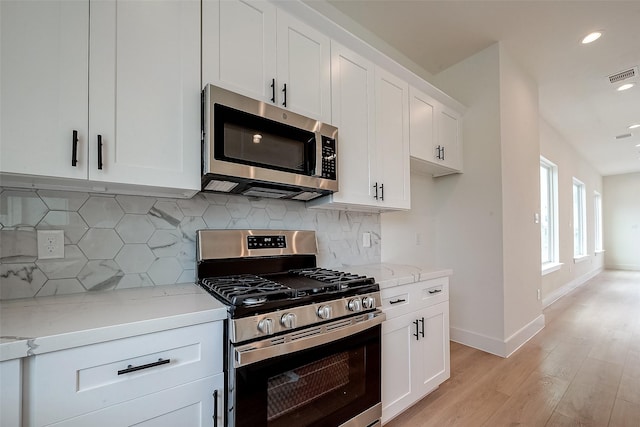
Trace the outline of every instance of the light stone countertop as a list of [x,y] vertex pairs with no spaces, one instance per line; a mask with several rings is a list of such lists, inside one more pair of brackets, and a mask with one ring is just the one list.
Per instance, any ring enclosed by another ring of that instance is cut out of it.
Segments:
[[374,277],[379,285],[381,290],[407,284],[443,277],[451,276],[454,272],[450,269],[441,269],[389,263],[374,264],[357,266],[346,266],[341,268],[347,272]]
[[0,301],[0,361],[13,359],[149,333],[213,321],[226,319],[226,307],[195,284],[182,284],[98,292],[94,292],[45,297]]

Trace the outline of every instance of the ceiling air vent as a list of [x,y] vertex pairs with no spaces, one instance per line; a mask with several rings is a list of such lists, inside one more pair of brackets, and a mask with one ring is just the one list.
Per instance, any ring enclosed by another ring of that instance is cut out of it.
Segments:
[[627,80],[634,79],[638,76],[638,67],[635,67],[628,69],[608,76],[609,82],[612,84],[616,84]]
[[632,135],[631,133],[628,133],[624,134],[618,135],[614,138],[618,139],[622,139],[631,137]]

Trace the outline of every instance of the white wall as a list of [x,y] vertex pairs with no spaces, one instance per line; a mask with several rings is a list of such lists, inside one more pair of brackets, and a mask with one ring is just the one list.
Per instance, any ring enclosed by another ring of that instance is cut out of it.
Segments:
[[500,113],[502,164],[503,233],[504,305],[505,316],[504,336],[507,340],[531,322],[538,322],[531,326],[537,332],[544,321],[538,318],[541,314],[541,303],[538,299],[537,292],[540,287],[541,239],[540,226],[534,222],[534,214],[539,211],[540,202],[539,157],[540,148],[539,137],[538,89],[536,82],[513,61],[501,45],[500,54]]
[[603,200],[604,234],[605,264],[607,268],[630,270],[640,270],[640,172],[620,175],[608,176],[604,177],[603,185],[604,189]]
[[[595,275],[603,268],[603,254],[595,254],[594,238],[595,234],[594,223],[594,203],[593,199],[594,191],[598,191],[606,202],[608,196],[603,192],[602,177],[574,148],[541,117],[540,124],[540,154],[558,166],[559,262],[563,264],[560,270],[550,273],[542,277],[542,285],[543,305],[546,306]],[[573,259],[573,196],[572,192],[573,176],[585,184],[587,199],[587,251],[589,255],[588,259],[576,264]],[[607,232],[605,229],[604,234],[606,239]],[[607,213],[604,217],[606,222]]]

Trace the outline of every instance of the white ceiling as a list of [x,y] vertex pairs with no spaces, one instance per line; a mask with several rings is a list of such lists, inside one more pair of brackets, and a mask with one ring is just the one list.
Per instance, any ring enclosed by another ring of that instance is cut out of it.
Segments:
[[[515,59],[539,84],[540,114],[604,176],[640,171],[640,128],[629,131],[628,126],[640,122],[640,78],[636,77],[637,86],[627,91],[617,92],[606,76],[640,65],[640,1],[526,0],[487,1],[483,0],[329,0],[330,4],[433,75],[500,40]],[[604,30],[603,38],[589,45],[582,45],[579,40],[593,30]],[[632,132],[632,137],[617,140],[615,136]]]

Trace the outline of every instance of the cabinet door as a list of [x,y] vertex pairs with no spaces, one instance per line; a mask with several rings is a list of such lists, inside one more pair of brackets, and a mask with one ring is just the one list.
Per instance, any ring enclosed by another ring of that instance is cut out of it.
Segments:
[[410,209],[410,191],[409,114],[408,83],[378,67],[376,71],[375,89],[376,97],[376,138],[378,162],[375,182],[385,187],[379,190],[379,202],[386,208]]
[[[437,387],[450,376],[449,350],[449,313],[448,302],[444,302],[424,309],[417,313],[415,317],[419,320],[420,334],[420,339],[413,344],[418,348],[416,355],[419,359],[414,362],[420,364],[423,368],[417,378],[416,390],[419,398]],[[424,328],[424,337],[421,335]]]
[[0,426],[21,426],[22,394],[22,367],[20,359],[14,359],[0,362]]
[[411,86],[410,91],[410,155],[419,159],[431,162],[435,160],[435,154],[434,150],[436,137],[436,113],[437,105],[435,100]]
[[[219,374],[155,393],[60,422],[51,425],[62,427],[83,427],[88,426],[99,427],[126,426],[134,425],[138,426],[153,427],[198,426],[202,427],[223,426],[223,406],[222,402],[224,378],[224,374]],[[217,414],[217,419],[212,421],[213,416]],[[214,413],[214,400],[217,408]]]
[[333,202],[366,205],[372,205],[376,202],[373,197],[373,189],[372,170],[375,166],[376,158],[375,146],[374,85],[374,64],[332,41],[332,113],[333,123],[339,128],[338,141],[338,153],[339,191],[333,195]]
[[384,423],[404,410],[416,400],[416,392],[415,388],[416,380],[422,377],[420,366],[415,363],[421,359],[413,354],[417,349],[415,335],[417,326],[414,322],[417,318],[414,312],[385,321],[382,326],[382,422]]
[[438,110],[438,140],[444,150],[440,160],[441,164],[457,171],[462,171],[462,148],[460,119],[460,115],[455,111],[444,106],[440,106]]
[[[317,119],[327,123],[331,121],[331,105],[330,92],[331,88],[330,39],[321,33],[282,11],[277,12],[277,79],[278,83],[277,104],[303,115]],[[286,92],[283,90],[286,83]]]
[[276,78],[276,7],[267,1],[243,0],[203,0],[203,51],[202,56],[203,84],[211,83],[253,98],[270,102],[277,89],[277,83],[271,88],[272,79]]
[[[0,171],[5,172],[71,178],[87,178],[87,154],[86,147],[88,120],[88,63],[89,1],[2,1],[0,3],[1,36],[0,81],[0,142],[2,149],[0,160]],[[72,166],[73,133],[74,129],[78,136],[77,165]]]
[[[191,0],[176,0],[157,2],[141,0],[114,0],[91,3],[90,76],[90,157],[89,176],[91,180],[198,190],[200,183],[200,4]],[[102,157],[102,170],[99,164],[100,153]],[[101,137],[102,149],[97,149]]]

